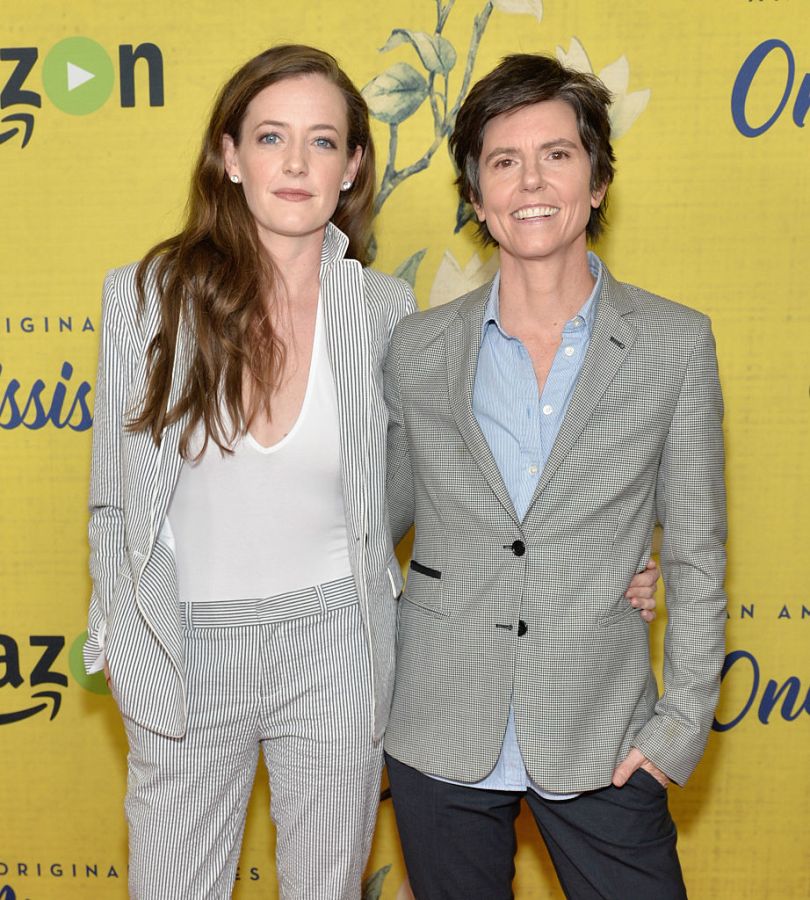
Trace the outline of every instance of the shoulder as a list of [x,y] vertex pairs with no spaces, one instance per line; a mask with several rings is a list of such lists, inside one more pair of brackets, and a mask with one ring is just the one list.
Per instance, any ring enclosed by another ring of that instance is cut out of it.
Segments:
[[363,268],[364,290],[366,303],[370,310],[388,322],[390,332],[399,320],[413,311],[416,307],[415,297],[412,288],[406,281],[380,272],[371,268]]
[[410,285],[404,280],[378,271],[372,268],[364,267],[362,271],[367,298],[370,302],[381,301],[392,304],[406,305],[409,301],[413,305],[414,294]]
[[412,348],[426,347],[442,336],[461,315],[483,320],[484,306],[489,295],[492,281],[445,304],[426,310],[419,310],[403,319],[398,325],[395,333],[398,340]]
[[635,303],[640,318],[664,325],[669,324],[697,328],[703,328],[709,320],[705,314],[680,302],[666,298],[631,284],[622,284]]
[[662,296],[631,283],[617,281],[606,269],[602,296],[609,299],[622,315],[643,334],[675,337],[696,337],[711,330],[711,324],[708,316],[701,312],[680,302]]
[[151,264],[147,270],[144,282],[144,305],[140,301],[138,291],[138,273],[142,262],[133,262],[110,270],[105,275],[102,300],[102,322],[104,327],[123,331],[134,343],[147,323],[153,322],[159,309],[159,298],[154,276],[155,264]]

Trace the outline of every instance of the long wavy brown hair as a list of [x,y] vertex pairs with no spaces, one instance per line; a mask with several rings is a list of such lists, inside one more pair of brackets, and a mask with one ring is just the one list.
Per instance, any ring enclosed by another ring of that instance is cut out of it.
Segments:
[[[260,244],[257,228],[241,189],[229,182],[225,169],[222,137],[229,134],[238,147],[242,123],[251,100],[263,89],[284,79],[313,74],[321,75],[340,90],[347,104],[348,153],[363,147],[361,162],[351,190],[341,194],[331,221],[349,236],[348,256],[367,264],[375,181],[375,158],[365,100],[331,55],[321,50],[303,45],[281,45],[269,49],[247,62],[226,82],[215,102],[192,177],[184,227],[178,234],[155,245],[137,267],[136,281],[141,308],[146,306],[147,285],[158,294],[161,320],[159,329],[148,349],[148,379],[143,406],[127,425],[131,431],[149,431],[157,445],[166,427],[188,416],[180,441],[180,455],[189,459],[191,436],[202,422],[204,438],[200,455],[211,439],[225,453],[261,410],[270,416],[270,400],[283,372],[285,350],[266,313],[264,299],[275,296],[284,279]],[[176,401],[169,407],[173,370],[181,318],[193,336],[194,348],[190,369]],[[256,389],[243,390],[246,377]]]

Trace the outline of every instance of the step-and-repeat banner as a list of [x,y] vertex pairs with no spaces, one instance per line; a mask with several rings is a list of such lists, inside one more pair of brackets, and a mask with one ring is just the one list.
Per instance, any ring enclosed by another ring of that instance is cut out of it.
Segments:
[[[808,564],[810,485],[810,166],[810,7],[802,0],[651,1],[647,0],[405,0],[372,8],[365,0],[220,3],[192,0],[176,8],[159,0],[99,4],[90,0],[5,0],[0,33],[0,899],[37,900],[126,897],[125,740],[117,711],[101,677],[85,677],[80,660],[88,594],[86,508],[101,286],[104,271],[137,258],[179,224],[193,161],[216,88],[241,62],[273,43],[293,41],[319,45],[335,53],[371,102],[379,162],[377,268],[411,279],[422,306],[441,304],[487,278],[496,261],[477,247],[455,196],[446,139],[460,96],[509,51],[546,52],[601,76],[615,96],[612,115],[618,166],[606,236],[598,248],[616,276],[698,308],[713,317],[727,407],[728,480],[730,504],[728,646],[721,702],[705,759],[687,788],[670,790],[686,878],[694,898],[797,898],[810,896],[808,731],[810,678]],[[263,769],[252,800],[235,897],[274,896],[273,838]],[[390,802],[382,800],[367,897],[407,897]],[[519,898],[561,897],[533,824],[523,816],[515,891]],[[664,638],[665,612],[651,630],[656,647]]]

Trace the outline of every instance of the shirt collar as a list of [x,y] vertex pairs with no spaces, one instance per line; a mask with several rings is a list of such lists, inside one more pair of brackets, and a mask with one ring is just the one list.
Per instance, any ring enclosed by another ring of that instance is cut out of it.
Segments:
[[[593,253],[589,251],[587,255],[589,269],[595,280],[593,290],[577,314],[585,323],[585,333],[590,337],[595,319],[599,296],[602,288],[604,267],[600,259]],[[482,337],[490,324],[494,325],[504,337],[511,337],[503,329],[500,322],[499,294],[500,278],[500,269],[496,274],[492,284],[488,300],[484,312]],[[563,328],[568,328],[571,319]]]

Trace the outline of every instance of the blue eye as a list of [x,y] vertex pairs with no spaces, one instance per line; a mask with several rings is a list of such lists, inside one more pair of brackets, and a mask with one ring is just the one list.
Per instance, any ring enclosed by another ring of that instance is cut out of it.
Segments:
[[315,141],[316,146],[328,149],[336,149],[336,144],[332,139],[325,137],[317,137]]
[[259,137],[259,142],[272,145],[278,143],[281,139],[280,135],[276,133],[272,132],[273,133],[264,134]]

